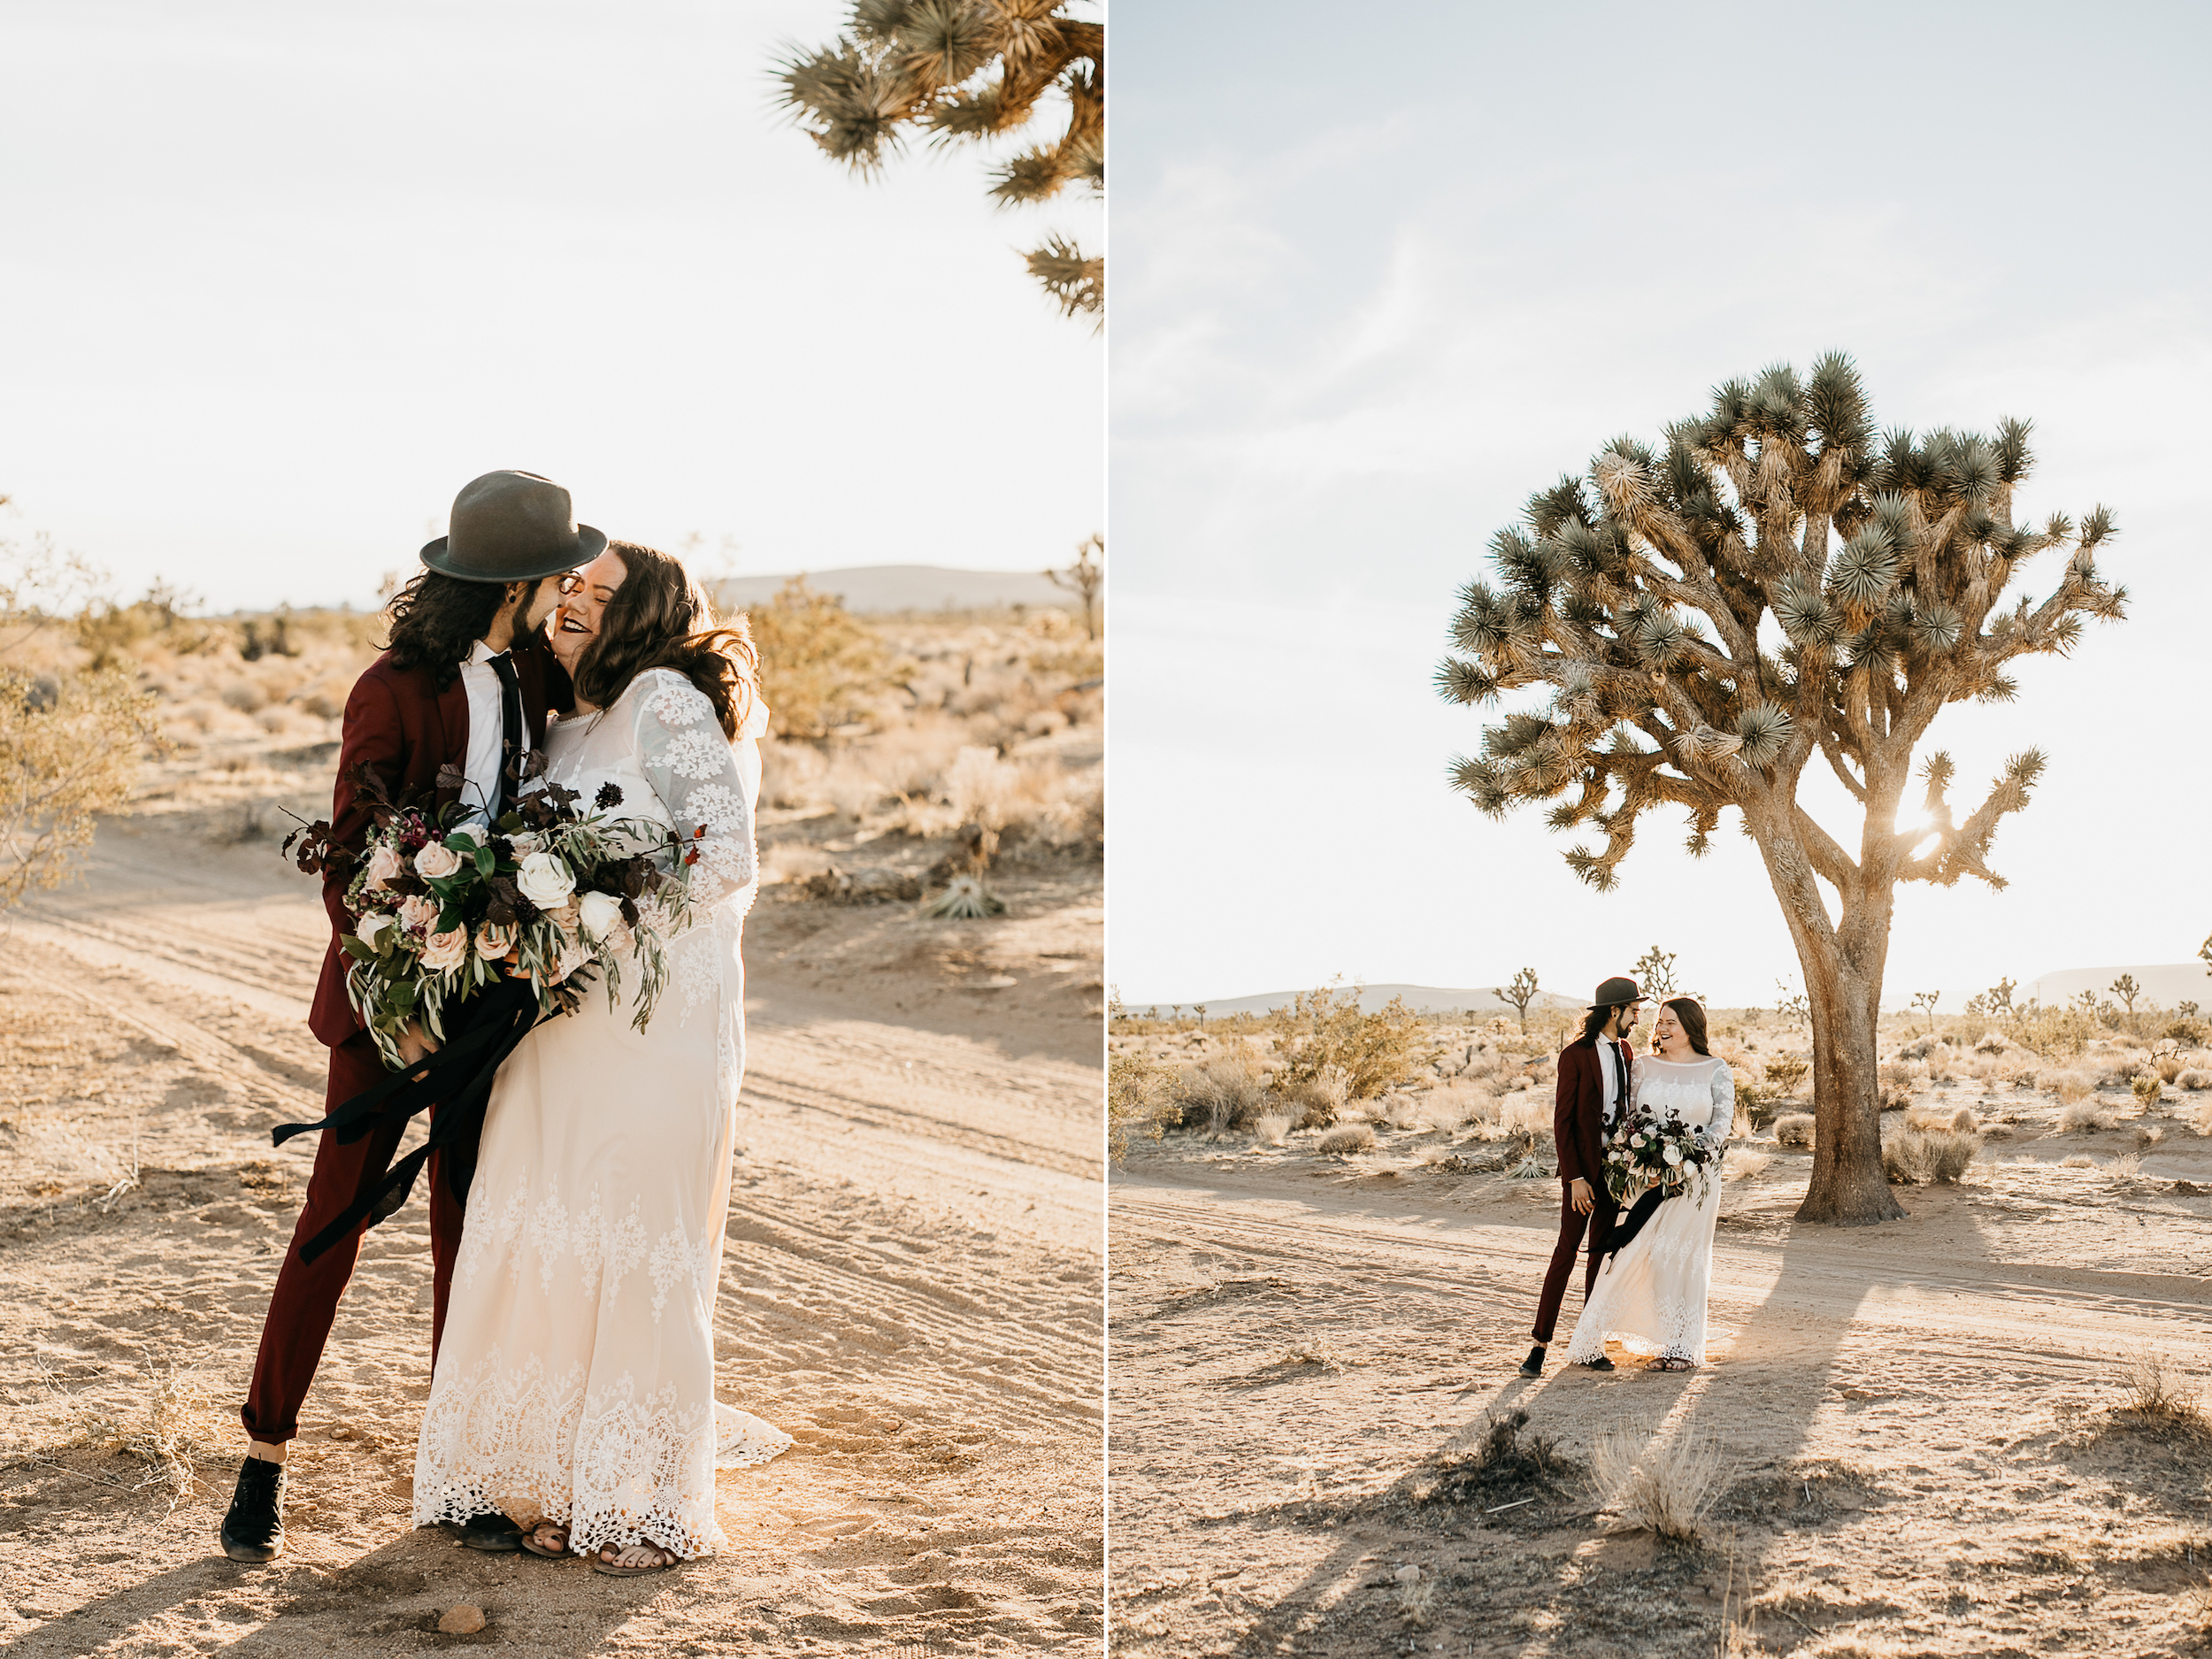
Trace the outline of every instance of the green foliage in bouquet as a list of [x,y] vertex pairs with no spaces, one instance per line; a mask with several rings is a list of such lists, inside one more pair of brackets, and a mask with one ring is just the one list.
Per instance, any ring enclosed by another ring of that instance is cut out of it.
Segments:
[[1608,1144],[1605,1175],[1608,1189],[1624,1205],[1655,1184],[1673,1194],[1686,1189],[1720,1153],[1696,1128],[1672,1118],[1656,1117],[1640,1109],[1623,1118]]
[[[577,810],[578,793],[549,780],[519,794],[542,768],[534,752],[509,775],[519,795],[513,807],[488,825],[469,821],[459,801],[436,805],[434,792],[411,791],[394,800],[365,766],[351,780],[372,814],[372,827],[359,854],[334,841],[328,823],[308,825],[285,840],[302,870],[346,879],[345,908],[357,922],[338,941],[349,957],[348,995],[389,1068],[400,1069],[399,1040],[412,1022],[442,1043],[449,1010],[502,977],[528,979],[545,1018],[575,1009],[592,974],[603,978],[611,1008],[619,1008],[626,965],[638,976],[633,1025],[644,1029],[668,976],[664,945],[689,922],[687,873],[697,855],[678,833],[649,819],[611,816],[623,798],[618,786],[603,785],[588,814]],[[457,768],[441,773],[442,785],[457,785]]]

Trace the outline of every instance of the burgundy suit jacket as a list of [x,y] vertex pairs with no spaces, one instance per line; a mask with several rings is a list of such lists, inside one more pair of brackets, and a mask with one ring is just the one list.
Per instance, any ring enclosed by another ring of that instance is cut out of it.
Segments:
[[[1563,1182],[1584,1178],[1601,1197],[1606,1192],[1603,1178],[1603,1113],[1605,1059],[1598,1053],[1601,1037],[1569,1045],[1558,1056],[1554,1125],[1559,1177]],[[1624,1077],[1632,1059],[1626,1041],[1616,1041],[1621,1059]]]
[[[470,736],[466,688],[458,676],[441,693],[430,667],[397,668],[387,651],[357,680],[345,706],[331,822],[334,838],[358,851],[373,820],[349,777],[365,763],[392,796],[404,790],[435,788],[441,766],[464,764]],[[326,876],[323,896],[334,931],[311,1010],[310,1030],[325,1046],[336,1047],[362,1029],[346,994],[346,956],[335,941],[353,923],[343,904],[346,881]],[[565,708],[573,701],[568,680],[541,635],[517,641],[511,651],[530,744],[542,746],[549,707]],[[456,797],[450,790],[439,794],[440,805]]]

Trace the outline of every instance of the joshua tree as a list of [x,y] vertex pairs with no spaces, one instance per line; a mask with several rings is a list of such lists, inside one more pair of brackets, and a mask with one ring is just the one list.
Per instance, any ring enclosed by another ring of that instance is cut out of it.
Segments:
[[2129,1029],[2133,1030],[2136,1002],[2144,995],[2142,988],[2131,974],[2124,973],[2109,985],[2108,988],[2111,995],[2118,999],[2124,1008]]
[[[990,194],[1002,206],[1043,202],[1074,183],[1102,195],[1104,173],[1104,26],[1069,15],[1089,8],[1056,0],[856,0],[849,15],[849,32],[827,47],[790,56],[777,70],[784,104],[826,155],[865,178],[879,173],[887,152],[900,151],[910,132],[938,144],[985,142],[1024,130],[1054,95],[1066,101],[1065,130],[1013,155],[996,169]],[[1025,256],[1029,271],[1067,316],[1102,311],[1104,261],[1055,234]]]
[[[1946,703],[2011,699],[2015,658],[2070,651],[2088,617],[2119,618],[2125,596],[2101,579],[2094,557],[2115,527],[2109,511],[2032,527],[2014,522],[2014,493],[2031,468],[2027,423],[2006,419],[1993,434],[1876,432],[1855,366],[1832,353],[1804,379],[1786,365],[1717,388],[1709,412],[1670,427],[1659,449],[1623,436],[1599,451],[1586,479],[1563,478],[1491,543],[1502,586],[1468,585],[1437,680],[1447,697],[1480,706],[1530,687],[1548,687],[1548,701],[1518,700],[1484,731],[1480,756],[1455,763],[1455,783],[1493,816],[1523,803],[1551,802],[1551,828],[1595,827],[1603,845],[1569,850],[1570,868],[1601,891],[1611,887],[1645,811],[1670,804],[1686,811],[1693,855],[1703,854],[1730,808],[1759,849],[1805,974],[1815,1047],[1816,1156],[1801,1219],[1861,1225],[1901,1215],[1881,1164],[1876,1030],[1897,882],[2002,881],[1986,863],[2000,820],[2024,807],[2046,761],[2032,749],[2011,757],[1983,803],[1962,818],[1949,802],[1954,762],[1939,751],[1924,760],[1925,822],[1899,825],[1916,749]],[[1816,754],[1864,810],[1855,856],[1800,806],[1799,783]],[[2069,550],[2055,591],[2039,603],[2007,601],[2026,560],[2055,546]]]
[[1809,1023],[1809,1012],[1807,1000],[1803,993],[1793,990],[1786,981],[1777,979],[1777,985],[1779,995],[1776,1010],[1778,1017],[1792,1025]]
[[[1078,546],[1078,558],[1072,565],[1061,569],[1048,569],[1042,572],[1054,585],[1076,594],[1080,601],[1087,637],[1094,641],[1097,638],[1096,602],[1102,582],[1103,536],[1094,534]],[[1092,557],[1094,550],[1100,557],[1095,561]]]
[[1524,967],[1506,987],[1494,987],[1494,993],[1516,1008],[1522,1033],[1527,1032],[1527,1009],[1538,993],[1538,977],[1533,968]]
[[1656,944],[1634,963],[1632,972],[1640,987],[1647,997],[1658,999],[1674,995],[1678,989],[1672,968],[1677,956],[1672,953],[1663,953]]
[[1910,1000],[1912,1007],[1924,1010],[1928,1017],[1929,1023],[1927,1034],[1932,1034],[1934,1028],[1934,1017],[1940,993],[1937,990],[1916,993]]

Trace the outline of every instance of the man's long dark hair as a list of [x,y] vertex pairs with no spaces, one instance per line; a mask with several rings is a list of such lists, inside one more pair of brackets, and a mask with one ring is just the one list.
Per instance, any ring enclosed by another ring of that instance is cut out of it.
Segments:
[[1604,1027],[1616,1010],[1613,1005],[1591,1008],[1586,1013],[1584,1027],[1577,1041],[1578,1045],[1593,1044],[1601,1034]]
[[578,695],[600,708],[610,707],[638,674],[659,666],[683,673],[710,702],[725,734],[733,741],[749,718],[758,700],[758,657],[743,615],[726,624],[718,620],[710,599],[677,558],[640,544],[612,540],[608,547],[624,564],[626,573],[600,618],[598,631],[576,664],[573,679]]
[[[452,685],[475,643],[488,632],[506,598],[507,583],[463,580],[426,568],[403,587],[389,603],[389,633],[386,646],[397,668],[429,667],[439,691]],[[539,584],[531,581],[519,611],[526,614]]]

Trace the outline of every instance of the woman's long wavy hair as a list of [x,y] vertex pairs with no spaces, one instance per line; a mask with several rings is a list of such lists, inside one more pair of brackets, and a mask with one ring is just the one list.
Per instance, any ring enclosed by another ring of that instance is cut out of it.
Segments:
[[1687,996],[1665,999],[1663,1005],[1673,1010],[1694,1049],[1699,1056],[1711,1057],[1708,1045],[1708,1026],[1704,1010],[1695,1000]]
[[639,674],[656,667],[680,672],[712,703],[725,735],[734,740],[758,705],[758,657],[744,616],[720,623],[709,596],[677,558],[640,544],[612,541],[607,545],[621,560],[627,572],[601,616],[598,630],[576,663],[573,678],[579,697],[603,709],[611,705]]
[[[467,581],[426,568],[403,588],[390,601],[388,637],[386,645],[398,668],[430,667],[441,692],[451,686],[477,641],[485,635],[507,597],[507,583]],[[529,582],[518,614],[526,614],[539,584]]]

